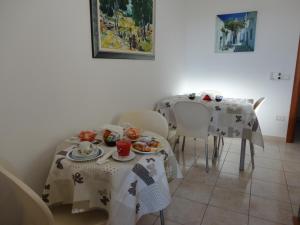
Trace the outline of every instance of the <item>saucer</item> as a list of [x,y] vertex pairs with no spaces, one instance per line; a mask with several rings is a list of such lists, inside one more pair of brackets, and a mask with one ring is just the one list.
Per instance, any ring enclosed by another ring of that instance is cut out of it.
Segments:
[[129,161],[135,158],[136,154],[133,152],[131,150],[129,156],[124,156],[126,157],[119,156],[117,151],[115,151],[112,156],[112,157],[114,160],[124,162]]

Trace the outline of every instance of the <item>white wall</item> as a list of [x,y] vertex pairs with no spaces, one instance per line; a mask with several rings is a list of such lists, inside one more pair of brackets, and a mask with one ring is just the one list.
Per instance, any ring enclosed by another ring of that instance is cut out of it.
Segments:
[[89,1],[75,0],[0,0],[0,7],[0,159],[15,165],[18,173],[24,180],[38,192],[42,189],[55,150],[55,146],[65,138],[83,129],[95,128],[109,122],[118,112],[146,108],[152,109],[155,102],[161,98],[175,93],[178,88],[179,79],[183,72],[184,33],[177,29],[184,26],[184,16],[181,12],[183,5],[183,1],[177,0],[157,0],[157,16],[156,61],[115,60],[92,59],[91,46]]
[[[247,0],[243,1],[235,0],[228,0],[224,1],[214,0],[188,0],[188,4],[186,4],[186,22],[187,26],[186,31],[187,36],[186,59],[186,71],[185,78],[182,83],[181,92],[198,92],[204,89],[214,89],[222,91],[225,96],[236,97],[243,97],[256,99],[264,95],[267,99],[258,114],[264,136],[265,135],[285,137],[287,126],[287,120],[284,122],[275,121],[276,115],[280,115],[284,116],[288,119],[295,67],[297,49],[300,27],[300,1],[298,0]],[[218,14],[249,11],[258,10],[258,16],[255,53],[229,53],[219,54],[214,52],[216,15]],[[288,81],[275,82],[269,79],[271,71],[286,73],[290,75],[292,79]]]

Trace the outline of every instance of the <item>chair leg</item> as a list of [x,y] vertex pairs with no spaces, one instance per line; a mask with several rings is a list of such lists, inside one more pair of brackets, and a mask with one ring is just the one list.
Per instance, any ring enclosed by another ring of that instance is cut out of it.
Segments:
[[182,150],[182,152],[184,152],[185,142],[185,138],[187,137],[183,136]]
[[161,210],[160,213],[160,219],[161,225],[165,225],[164,214],[163,210]]
[[224,138],[225,137],[221,136],[222,145],[224,146]]
[[254,169],[255,168],[254,159],[255,152],[253,143],[250,141],[250,146],[251,158],[252,168]]
[[239,170],[242,171],[244,171],[245,155],[246,147],[246,139],[242,139],[241,143],[241,147],[240,162],[240,166]]
[[179,136],[176,136],[175,139],[173,149],[174,153],[175,151],[176,146],[179,142]]
[[206,171],[208,174],[209,170],[208,157],[208,138],[206,138],[205,141],[205,149],[206,163]]
[[214,159],[218,158],[218,147],[217,140],[218,142],[217,138],[219,137],[215,136],[213,137],[214,139],[214,146],[213,157]]

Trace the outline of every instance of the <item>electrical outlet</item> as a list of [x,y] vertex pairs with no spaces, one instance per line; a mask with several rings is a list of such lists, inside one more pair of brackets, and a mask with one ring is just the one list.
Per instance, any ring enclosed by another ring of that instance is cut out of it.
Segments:
[[286,117],[284,116],[277,115],[276,117],[276,121],[283,122],[287,121],[286,120]]
[[273,80],[278,80],[276,81],[283,80],[290,80],[290,75],[281,73],[282,72],[271,72],[270,79]]

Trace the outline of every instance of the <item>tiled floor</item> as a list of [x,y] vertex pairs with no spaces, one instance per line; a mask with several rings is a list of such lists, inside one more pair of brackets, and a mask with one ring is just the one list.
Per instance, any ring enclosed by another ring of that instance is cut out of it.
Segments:
[[[210,159],[210,169],[209,173],[205,173],[205,166],[203,141],[187,139],[184,155],[177,147],[176,152],[178,160],[184,174],[184,179],[179,180],[175,180],[170,183],[170,190],[173,197],[171,205],[165,211],[166,225],[261,225],[277,225],[284,224],[288,225],[292,224],[292,216],[297,214],[298,208],[300,204],[300,143],[296,144],[286,144],[277,140],[265,140],[265,149],[256,146],[255,163],[255,169],[252,170],[250,159],[250,152],[248,144],[246,159],[245,172],[239,172],[240,140],[236,139],[226,139],[219,159],[214,162]],[[137,225],[160,225],[158,214],[144,216]],[[195,164],[194,153],[195,148],[197,151],[197,161]],[[210,156],[212,153],[212,140],[210,140]]]

